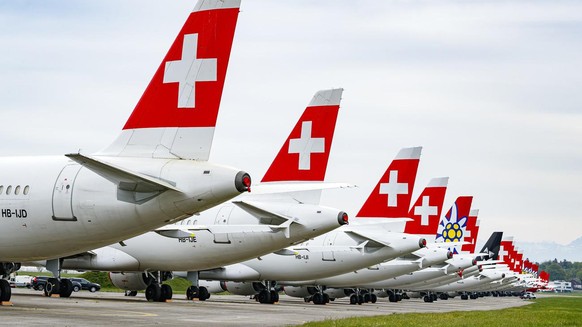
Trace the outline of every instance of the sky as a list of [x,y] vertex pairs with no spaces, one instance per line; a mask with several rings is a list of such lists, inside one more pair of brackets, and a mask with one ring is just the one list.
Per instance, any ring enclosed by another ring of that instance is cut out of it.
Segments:
[[[363,1],[243,0],[235,37],[210,161],[236,166],[251,173],[256,183],[260,180],[315,91],[342,86],[344,90],[326,181],[356,183],[357,189],[326,191],[321,203],[343,209],[354,217],[400,147],[424,146],[413,200],[432,177],[450,176],[444,212],[459,195],[474,195],[473,208],[480,209],[481,244],[491,232],[500,230],[520,242],[550,241],[565,245],[582,235],[582,45],[582,1]],[[36,155],[97,152],[115,139],[196,1],[145,0],[25,1],[0,1],[0,155]]]

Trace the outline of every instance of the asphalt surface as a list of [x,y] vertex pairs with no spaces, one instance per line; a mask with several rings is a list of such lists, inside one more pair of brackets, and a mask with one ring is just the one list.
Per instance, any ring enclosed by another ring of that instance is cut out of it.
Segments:
[[12,302],[13,306],[0,306],[0,322],[6,326],[22,325],[79,326],[142,326],[146,325],[237,326],[284,326],[301,324],[310,321],[345,318],[359,316],[370,316],[395,313],[493,310],[525,305],[532,302],[513,297],[487,297],[474,300],[462,300],[458,297],[446,301],[442,300],[432,303],[425,303],[419,299],[412,299],[390,304],[386,299],[380,299],[376,304],[350,305],[348,298],[338,299],[326,305],[314,305],[303,300],[282,295],[278,304],[269,305],[256,302],[247,297],[230,295],[214,296],[204,302],[186,300],[184,295],[176,295],[170,303],[148,303],[142,293],[135,297],[126,297],[121,293],[112,293],[102,292],[92,293],[85,291],[74,293],[71,298],[49,298],[42,296],[41,292],[25,289],[13,289]]

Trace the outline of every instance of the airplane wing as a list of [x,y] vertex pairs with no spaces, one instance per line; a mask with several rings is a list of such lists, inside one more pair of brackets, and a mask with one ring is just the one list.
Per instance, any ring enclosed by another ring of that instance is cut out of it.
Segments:
[[134,192],[149,192],[164,191],[170,189],[181,193],[182,191],[169,183],[165,181],[158,179],[117,166],[91,157],[85,156],[79,153],[74,154],[66,154],[65,156],[78,163],[90,170],[112,182],[117,185],[119,189]]

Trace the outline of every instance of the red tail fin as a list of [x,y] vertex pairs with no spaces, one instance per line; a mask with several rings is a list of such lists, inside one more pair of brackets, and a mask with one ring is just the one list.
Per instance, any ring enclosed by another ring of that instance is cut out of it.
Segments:
[[498,259],[502,261],[510,267],[512,267],[511,261],[511,257],[513,250],[513,237],[509,236],[504,236],[500,244],[499,257]]
[[[454,204],[443,218],[439,224],[436,236],[436,242],[459,242],[463,241],[466,234],[466,227],[472,201],[472,196],[462,196],[457,198]],[[454,253],[459,253],[455,246],[455,248],[450,250]]]
[[476,241],[478,237],[479,225],[478,217],[479,209],[471,209],[468,217],[466,229],[466,232],[462,241],[469,243],[462,245],[461,250],[467,253],[475,253],[476,249]]
[[448,177],[442,178],[435,178],[431,180],[427,186],[422,192],[408,213],[408,216],[414,220],[407,222],[404,231],[405,233],[425,235],[435,235],[437,231],[439,222],[439,218],[441,215],[448,181]]
[[356,217],[386,217],[390,218],[403,217],[407,217],[414,185],[418,168],[422,147],[415,147],[413,148],[405,148],[400,151],[390,165],[358,213]]
[[240,4],[240,0],[200,0],[188,18],[125,125],[122,134],[111,147],[107,149],[101,154],[108,155],[137,156],[207,160],[212,142],[226,74]]
[[331,89],[317,92],[307,107],[263,178],[262,182],[291,181],[320,181],[324,180],[333,137],[343,89]]

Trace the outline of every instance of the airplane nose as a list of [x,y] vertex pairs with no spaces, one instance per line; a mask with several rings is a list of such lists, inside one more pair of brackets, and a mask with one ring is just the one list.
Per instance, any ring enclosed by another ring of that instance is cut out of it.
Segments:
[[338,223],[339,223],[341,227],[341,225],[345,225],[349,224],[349,218],[348,214],[342,211],[338,214]]
[[243,171],[239,171],[235,177],[235,186],[238,191],[242,193],[243,192],[249,192],[251,191],[250,186],[251,188],[251,178],[249,174]]

